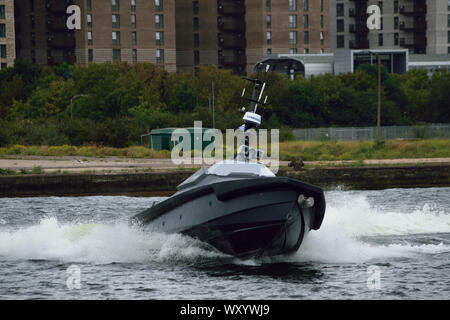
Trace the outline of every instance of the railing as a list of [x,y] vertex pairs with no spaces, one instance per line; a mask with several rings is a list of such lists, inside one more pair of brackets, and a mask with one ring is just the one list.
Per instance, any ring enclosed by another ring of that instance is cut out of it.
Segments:
[[[309,141],[313,140],[317,141],[336,140],[375,140],[377,136],[377,127],[352,127],[348,128],[322,128],[300,129],[293,129],[293,134],[297,140],[302,140]],[[381,139],[417,139],[421,138],[434,139],[446,139],[450,138],[450,124],[429,124],[431,125],[415,126],[382,126],[380,131],[381,135]]]
[[247,45],[246,44],[245,38],[243,38],[233,37],[228,35],[224,35],[218,38],[218,44],[220,47],[229,48],[243,48]]
[[423,31],[425,31],[427,27],[427,25],[426,21],[421,22],[409,23],[408,23],[404,21],[400,22],[400,30],[402,30],[406,32]]
[[349,45],[350,49],[368,49],[370,46],[369,40],[365,39],[363,40],[350,40]]
[[62,13],[66,14],[67,7],[74,4],[74,1],[72,0],[47,0],[45,6],[47,10],[56,13]]
[[71,37],[62,37],[52,36],[47,38],[47,45],[51,47],[62,47],[60,48],[69,47],[75,47],[76,41],[75,43],[75,38]]
[[349,27],[349,32],[351,33],[355,33],[359,34],[364,33],[368,33],[369,31],[367,27],[362,25],[358,23],[359,24],[350,24]]
[[407,15],[422,15],[426,13],[427,11],[427,7],[426,5],[418,7],[408,6],[402,5],[404,6],[400,6],[400,14]]
[[218,2],[218,10],[219,14],[226,15],[241,15],[245,14],[245,5],[243,1],[229,1],[223,0]]
[[46,22],[47,26],[48,29],[57,31],[58,30],[62,30],[67,31],[66,20],[64,16],[62,17],[56,17],[48,18]]
[[223,56],[219,57],[219,64],[226,65],[245,65],[246,63],[246,57],[244,56]]
[[219,20],[218,23],[218,28],[223,31],[241,31],[245,30],[245,23],[241,21],[227,20]]
[[422,39],[406,38],[400,38],[400,45],[406,47],[426,47],[426,39]]

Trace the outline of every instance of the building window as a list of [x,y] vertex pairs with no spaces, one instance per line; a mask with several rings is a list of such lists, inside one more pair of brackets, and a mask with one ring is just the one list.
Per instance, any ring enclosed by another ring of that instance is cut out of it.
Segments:
[[266,54],[269,55],[273,54],[272,53],[272,49],[270,48],[269,48],[266,50]]
[[397,5],[399,4],[398,0],[394,0],[394,13],[398,13],[399,6]]
[[0,38],[5,38],[6,36],[6,25],[4,24],[0,24]]
[[297,28],[297,15],[289,15],[289,27],[292,28]]
[[345,46],[345,40],[344,35],[338,35],[336,39],[337,41],[337,48],[344,48]]
[[113,62],[120,62],[121,60],[121,50],[119,49],[113,49]]
[[320,28],[324,28],[324,16],[322,15],[320,15]]
[[159,45],[163,45],[164,43],[164,33],[160,31],[159,31],[155,33],[156,44]]
[[399,17],[395,16],[397,17],[394,17],[394,29],[399,29]]
[[112,44],[115,45],[120,45],[120,32],[116,31],[113,31],[112,34]]
[[309,0],[303,0],[303,11],[308,11],[309,7]]
[[86,17],[87,23],[87,25],[90,29],[92,26],[92,16],[91,14],[87,14],[87,19]]
[[158,29],[162,29],[163,27],[163,15],[155,15],[155,27]]
[[394,45],[397,45],[395,46],[399,45],[399,33],[394,33]]
[[297,32],[295,31],[291,31],[289,34],[289,43],[292,44],[297,44]]
[[164,61],[164,50],[162,49],[157,49],[156,52],[156,62],[161,63],[165,62]]
[[380,30],[383,30],[383,17],[381,17],[380,20]]
[[131,26],[134,30],[136,27],[136,16],[137,15],[133,14],[131,16]]
[[131,11],[134,12],[136,11],[136,0],[131,0]]
[[344,15],[344,4],[342,3],[337,3],[336,6],[336,16],[339,17],[343,17]]
[[34,0],[30,0],[30,11],[33,12],[34,12]]
[[297,9],[297,1],[295,0],[289,0],[289,11],[296,11]]
[[271,44],[271,33],[269,30],[266,34],[266,36],[267,44]]
[[88,31],[87,35],[88,41],[88,45],[92,45],[93,43],[93,39],[92,32],[90,31]]
[[309,49],[308,48],[304,48],[303,54],[304,53],[305,54],[309,54]]
[[88,49],[88,61],[89,63],[93,62],[93,49]]
[[0,19],[5,19],[5,7],[4,5],[0,5]]
[[448,14],[448,28],[450,28],[450,14]]
[[135,46],[137,45],[137,34],[136,32],[132,32],[131,35],[132,45]]
[[450,11],[450,0],[448,0],[448,11]]
[[1,69],[7,69],[7,63],[1,63]]
[[199,56],[199,52],[200,51],[196,50],[194,52],[194,65],[198,65],[200,62]]
[[31,42],[32,46],[35,46],[36,42],[35,41],[35,32],[31,32]]
[[32,16],[30,16],[30,20],[31,28],[34,29],[35,29],[35,18],[32,14]]
[[323,45],[324,43],[324,33],[322,30],[319,35],[320,40],[320,44]]
[[303,34],[303,43],[305,44],[309,44],[309,33],[308,31],[304,31]]
[[33,48],[33,50],[31,50],[31,59],[33,63],[36,63],[36,52]]
[[163,0],[155,0],[155,11],[163,11]]
[[450,31],[448,31],[448,43],[450,43]]
[[323,12],[324,8],[324,0],[320,0],[320,12]]
[[87,10],[90,11],[92,10],[92,0],[87,0],[86,3]]
[[137,49],[132,49],[132,62],[137,62]]
[[381,33],[379,34],[378,35],[378,44],[379,46],[383,46],[383,34]]
[[5,44],[1,44],[0,47],[0,57],[3,58],[7,58],[6,46]]
[[297,48],[291,48],[290,50],[290,54],[297,54]]
[[199,19],[198,17],[194,17],[193,20],[193,27],[194,31],[200,30],[199,29]]
[[344,21],[343,19],[338,19],[337,22],[337,32],[345,32],[345,28]]
[[271,0],[266,0],[266,11],[271,11]]
[[448,47],[448,54],[450,54],[450,47]]
[[378,5],[380,9],[380,13],[383,14],[383,3],[384,2],[380,1],[379,0]]
[[199,2],[197,1],[193,1],[193,12],[194,14],[198,14],[199,12]]
[[118,14],[113,14],[112,17],[112,28],[120,28],[120,15]]
[[303,24],[304,28],[308,28],[309,26],[309,19],[308,15],[303,15],[303,22],[304,22]]
[[119,11],[120,9],[120,5],[119,0],[111,0],[112,6],[112,11]]
[[195,48],[199,47],[199,35],[200,34],[196,33],[194,35],[194,47],[197,47]]
[[266,28],[271,28],[271,15],[267,15],[266,18]]

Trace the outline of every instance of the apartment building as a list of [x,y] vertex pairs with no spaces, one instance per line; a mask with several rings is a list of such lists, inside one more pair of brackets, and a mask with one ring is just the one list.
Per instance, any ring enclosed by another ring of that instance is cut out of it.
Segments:
[[192,70],[196,64],[217,64],[222,68],[231,68],[237,73],[249,73],[253,71],[254,64],[267,55],[274,53],[288,54],[305,53],[325,53],[330,51],[329,30],[328,0],[195,0],[176,0],[177,36],[177,58],[178,70],[183,71]]
[[[347,49],[408,49],[411,54],[445,54],[450,53],[450,0],[330,0],[330,20],[331,46],[332,50]],[[366,24],[368,16],[367,9],[371,5],[377,5],[381,11],[381,30],[369,30]]]
[[[18,28],[17,37],[18,48],[17,53],[18,58],[30,60],[39,64],[57,64],[63,62],[85,64],[93,62],[100,63],[108,61],[149,62],[158,64],[168,71],[176,71],[175,10],[175,0],[25,0],[16,1],[16,20]],[[69,30],[66,24],[68,16],[66,9],[73,4],[78,5],[81,10],[81,30]]]
[[13,2],[9,0],[0,0],[0,68],[2,69],[13,66],[16,54],[15,39],[15,30],[14,7]]

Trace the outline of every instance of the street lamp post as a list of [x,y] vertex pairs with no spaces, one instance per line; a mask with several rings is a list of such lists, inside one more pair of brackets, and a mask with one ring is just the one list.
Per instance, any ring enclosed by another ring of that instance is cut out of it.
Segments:
[[[378,71],[378,87],[377,108],[377,140],[381,140],[381,59],[380,54],[370,51],[363,51],[360,53],[366,53],[370,54],[371,57],[373,53],[377,57]],[[372,60],[371,58],[371,62],[372,64]]]
[[380,56],[381,55],[377,54],[378,66],[378,96],[377,115],[377,140],[380,140],[381,136],[380,128],[381,126],[381,61]]
[[79,97],[86,96],[88,95],[82,94],[78,94],[71,98],[70,105],[71,121],[73,118],[73,100]]

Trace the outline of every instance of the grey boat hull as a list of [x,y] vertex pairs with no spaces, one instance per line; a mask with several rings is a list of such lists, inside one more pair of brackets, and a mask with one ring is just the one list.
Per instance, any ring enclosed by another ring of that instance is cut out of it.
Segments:
[[[318,229],[322,221],[325,208],[325,204],[322,191],[318,188],[293,179],[283,178],[261,178],[221,182],[191,190],[171,198],[133,217],[133,221],[141,224],[152,231],[170,233],[182,233],[196,238],[209,244],[224,253],[239,257],[248,257],[285,254],[297,251],[307,233],[312,229]],[[310,207],[298,204],[299,195],[314,198],[314,205]]]

